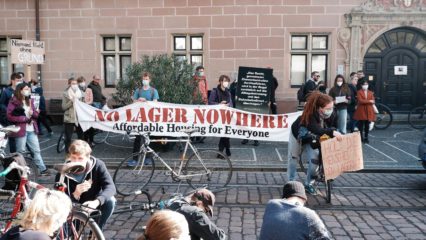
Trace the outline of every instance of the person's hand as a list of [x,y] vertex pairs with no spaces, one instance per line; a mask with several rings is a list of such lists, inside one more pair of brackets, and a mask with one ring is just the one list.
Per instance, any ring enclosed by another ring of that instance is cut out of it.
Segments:
[[343,136],[340,132],[336,131],[333,131],[333,136],[339,141],[343,140]]
[[138,99],[139,102],[146,102],[146,99],[141,97],[141,98]]
[[82,183],[77,185],[74,192],[73,193],[74,198],[79,199],[82,193],[83,193],[87,191],[91,188],[92,182],[87,180]]
[[29,115],[32,116],[33,115],[33,111],[30,107],[29,111]]
[[374,105],[375,101],[376,100],[369,100],[371,104],[372,102]]
[[88,210],[89,212],[94,210],[95,209],[100,205],[100,201],[97,199],[96,199],[92,201],[87,201],[83,203],[83,206],[87,206],[89,208]]

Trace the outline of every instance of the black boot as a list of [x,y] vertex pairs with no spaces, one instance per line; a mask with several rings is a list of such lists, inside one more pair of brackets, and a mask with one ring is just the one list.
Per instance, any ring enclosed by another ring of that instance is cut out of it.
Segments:
[[231,153],[229,148],[226,148],[226,154],[229,158],[231,155]]

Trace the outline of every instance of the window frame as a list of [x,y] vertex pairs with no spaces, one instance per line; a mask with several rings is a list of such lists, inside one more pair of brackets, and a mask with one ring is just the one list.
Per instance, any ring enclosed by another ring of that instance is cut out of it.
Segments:
[[[102,64],[103,69],[102,70],[105,88],[115,88],[118,81],[123,78],[124,74],[122,70],[122,65],[121,56],[130,56],[132,59],[132,53],[133,45],[132,36],[129,34],[121,34],[117,35],[101,35],[102,41],[101,39],[102,44],[101,48]],[[115,65],[115,80],[107,79],[107,66],[106,57],[114,55]],[[121,39],[129,37],[130,45],[130,50],[122,50],[121,45]],[[106,39],[111,39],[112,37],[114,40],[115,51],[109,50],[105,50],[106,43]]]
[[[0,86],[3,85],[8,85],[10,82],[10,76],[14,71],[15,73],[16,66],[17,68],[16,64],[11,63],[11,55],[10,40],[13,39],[22,39],[22,36],[14,35],[2,35],[1,34],[0,39],[5,39],[6,41],[6,51],[0,51],[0,56],[2,57],[6,57],[7,71],[7,79],[4,80],[8,82],[4,84],[3,83],[0,78]],[[24,68],[19,71],[25,71],[25,65],[22,65],[23,67]]]
[[[290,87],[293,88],[298,88],[302,85],[293,83],[291,75],[292,58],[291,56],[296,55],[306,55],[306,60],[305,65],[306,69],[304,78],[303,82],[304,84],[309,77],[310,79],[310,73],[313,71],[312,66],[312,57],[316,55],[326,55],[326,67],[324,76],[321,76],[321,80],[323,80],[327,85],[329,73],[330,65],[330,60],[329,62],[331,50],[330,41],[332,40],[330,39],[331,33],[318,32],[308,33],[304,33],[296,32],[294,33],[290,33]],[[307,49],[292,49],[292,37],[300,37],[305,35],[307,39],[306,45]],[[326,49],[319,49],[313,48],[313,37],[326,37]]]
[[[185,60],[190,64],[192,65],[192,61],[192,56],[201,56],[201,65],[203,65],[205,61],[205,40],[204,33],[175,33],[173,34],[172,35],[172,50],[174,55],[177,56],[185,56]],[[176,44],[175,39],[179,37],[181,37],[179,38],[185,37],[185,50],[181,49],[176,49]],[[202,43],[201,45],[201,49],[192,49],[192,38],[196,38],[197,37],[201,38]],[[195,67],[194,68],[198,66],[193,65]]]

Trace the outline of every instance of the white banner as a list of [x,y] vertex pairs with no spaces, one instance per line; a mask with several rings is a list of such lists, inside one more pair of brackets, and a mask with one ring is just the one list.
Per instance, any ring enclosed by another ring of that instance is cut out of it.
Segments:
[[117,109],[113,109],[106,111],[95,108],[80,101],[76,101],[74,105],[78,121],[84,131],[92,127],[106,131],[122,133],[131,132],[149,132],[154,136],[169,136],[173,137],[186,136],[180,131],[184,129],[197,129],[193,136],[225,137],[256,140],[275,141],[287,142],[291,131],[291,125],[302,112],[275,115],[259,114],[247,112],[221,105],[194,105],[174,104],[159,102],[137,102]]

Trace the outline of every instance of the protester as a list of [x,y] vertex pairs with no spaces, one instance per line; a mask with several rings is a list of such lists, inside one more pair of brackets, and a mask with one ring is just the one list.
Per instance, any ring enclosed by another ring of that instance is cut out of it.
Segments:
[[266,207],[260,234],[260,240],[272,240],[315,239],[320,239],[324,240],[332,238],[321,219],[319,217],[314,211],[304,206],[307,200],[304,187],[301,183],[294,181],[289,181],[284,185],[283,192],[283,199],[273,199],[269,201]]
[[[224,106],[232,107],[233,106],[231,96],[231,94],[228,87],[229,87],[230,79],[227,75],[221,75],[219,78],[219,83],[215,89],[214,87],[210,94],[209,101],[209,105],[215,105],[220,104]],[[230,145],[230,138],[225,137],[221,137],[219,141],[219,151],[222,152],[225,148],[226,154],[229,158],[231,156]],[[223,156],[218,154],[219,159],[220,158],[224,157]]]
[[16,148],[17,152],[24,154],[26,151],[27,146],[33,155],[33,160],[39,171],[40,175],[46,175],[50,174],[45,165],[41,155],[41,152],[37,135],[38,131],[37,120],[39,113],[34,106],[34,102],[31,98],[31,89],[29,84],[25,83],[17,84],[14,94],[7,107],[7,118],[10,123],[20,127],[20,130],[16,133],[11,133],[8,135],[15,138]]
[[[269,104],[271,112],[271,114],[277,114],[277,107],[275,95],[276,90],[278,87],[278,81],[277,79],[273,74],[272,79],[272,85],[270,89],[270,100]],[[270,69],[271,69],[271,67],[267,67]]]
[[191,240],[187,221],[183,215],[177,212],[169,210],[162,210],[155,213],[149,219],[145,229],[144,234],[137,238],[137,240]]
[[83,94],[79,88],[77,81],[73,78],[68,79],[68,85],[63,93],[62,98],[62,109],[64,112],[64,134],[65,150],[68,154],[68,149],[70,145],[75,128],[77,133],[78,139],[83,139],[83,132],[79,124],[76,127],[76,119],[74,105],[75,101],[83,100],[84,98]]
[[324,94],[327,94],[326,90],[326,86],[324,81],[323,80],[319,80],[321,81],[318,81],[317,90]]
[[346,134],[347,120],[347,109],[352,100],[351,92],[345,80],[344,76],[339,74],[335,77],[334,86],[330,89],[329,94],[333,99],[337,110],[338,122],[338,129],[340,133],[345,134]]
[[100,85],[100,76],[94,74],[92,82],[88,85],[88,88],[92,90],[93,99],[92,106],[93,106],[99,109],[103,109],[102,108],[106,103],[106,98],[102,93],[102,88]]
[[[133,102],[142,102],[151,101],[156,102],[159,100],[159,96],[158,91],[154,88],[150,86],[151,78],[150,74],[148,72],[144,72],[142,76],[142,86],[140,87],[135,89],[133,95]],[[140,149],[142,142],[142,137],[138,135],[137,135],[134,142],[133,147],[133,153],[138,153]],[[128,166],[136,166],[137,162],[138,155],[136,154],[133,159],[128,161]],[[151,157],[147,157],[144,161],[145,166],[146,165],[151,165],[151,161],[152,161]]]
[[0,240],[47,240],[56,239],[56,234],[59,229],[66,221],[72,207],[69,197],[63,193],[58,191],[46,189],[39,189],[35,194],[28,207],[24,212],[18,226],[13,227],[0,238]]
[[[314,136],[319,137],[325,134],[331,137],[336,137],[339,141],[342,139],[342,135],[336,130],[337,124],[337,118],[336,113],[334,110],[334,104],[333,100],[329,95],[323,94],[318,91],[314,91],[309,95],[301,117],[301,121],[300,125],[307,129],[308,132]],[[311,194],[316,194],[317,192],[316,188],[312,185],[315,180],[314,178],[317,174],[318,170],[318,166],[320,159],[318,146],[313,146],[313,144],[305,144],[304,148],[307,154],[308,162],[308,167],[306,175],[307,175],[305,185],[306,190]]]
[[[70,146],[67,157],[67,162],[78,162],[87,167],[83,171],[78,173],[68,174],[65,176],[66,192],[73,202],[80,203],[92,209],[99,209],[101,214],[98,220],[98,225],[102,230],[107,221],[114,211],[116,200],[114,196],[116,193],[116,189],[113,181],[104,162],[92,156],[91,155],[92,150],[88,144],[82,140],[74,140]],[[60,174],[57,174],[55,182],[59,180]]]
[[[88,88],[86,84],[86,80],[83,76],[79,76],[81,77],[77,78],[77,81],[79,88],[82,93],[83,97],[83,101],[87,104],[92,105],[93,101],[93,94],[92,89]],[[94,140],[94,130],[92,127],[85,132],[83,134],[83,140],[85,141],[92,147],[95,145]]]
[[376,116],[374,109],[375,99],[373,91],[368,90],[369,86],[368,81],[362,80],[360,84],[363,88],[357,92],[357,107],[354,114],[354,119],[358,121],[358,128],[360,132],[363,143],[369,143],[368,134],[369,136],[369,126],[370,122],[375,122]]
[[202,103],[207,104],[208,104],[208,89],[207,80],[205,74],[205,70],[203,66],[198,66],[194,75],[193,79],[196,86],[194,90],[194,101],[201,100]]
[[355,130],[356,124],[357,126],[356,121],[353,117],[356,108],[357,100],[356,102],[357,91],[358,77],[356,73],[354,72],[353,72],[350,74],[351,82],[348,86],[351,92],[351,98],[352,100],[348,106],[348,111],[349,119],[348,128],[350,132],[354,132]]
[[178,212],[182,214],[186,219],[188,223],[191,237],[192,240],[197,240],[201,239],[208,240],[218,240],[227,239],[224,231],[216,226],[209,218],[207,215],[211,217],[213,216],[213,208],[215,201],[215,195],[210,191],[206,189],[199,189],[194,193],[186,197],[179,198],[172,201],[168,207],[170,209]]
[[39,131],[38,135],[43,135],[42,129],[42,125],[45,127],[48,132],[48,136],[52,136],[53,132],[47,119],[47,114],[46,107],[45,98],[43,94],[43,88],[38,84],[37,80],[33,79],[30,80],[31,90],[32,94],[39,97],[39,104],[38,109],[40,110],[39,115],[37,121],[37,123]]
[[363,87],[362,86],[361,82],[365,81],[364,77],[365,77],[363,70],[358,70],[356,74],[357,74],[358,79],[357,90],[359,90]]
[[313,71],[311,74],[311,78],[307,80],[303,89],[303,95],[306,103],[307,97],[308,99],[309,94],[316,90],[317,90],[317,85],[320,78],[319,72],[317,71]]

